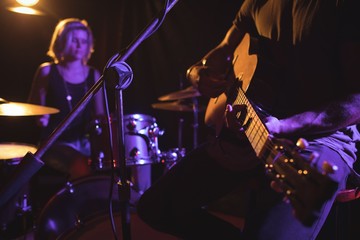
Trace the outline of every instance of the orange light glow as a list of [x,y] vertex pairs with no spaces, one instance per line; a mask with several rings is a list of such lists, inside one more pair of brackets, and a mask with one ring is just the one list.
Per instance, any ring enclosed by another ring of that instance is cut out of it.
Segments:
[[28,7],[10,7],[7,9],[13,12],[24,14],[33,15],[44,15],[44,13],[38,10]]
[[31,7],[35,5],[40,1],[38,0],[16,0],[16,3],[17,1],[20,5],[28,7]]

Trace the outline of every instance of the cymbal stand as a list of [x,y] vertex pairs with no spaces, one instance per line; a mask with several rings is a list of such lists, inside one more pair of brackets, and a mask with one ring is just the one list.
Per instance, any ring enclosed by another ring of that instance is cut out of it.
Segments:
[[198,101],[196,97],[194,97],[193,99],[192,97],[193,107],[193,147],[194,149],[197,148],[198,144],[198,129],[199,125],[198,118],[198,114],[199,110]]
[[182,144],[183,134],[182,136],[183,132],[183,128],[184,120],[182,117],[179,117],[178,126],[178,148],[179,150],[182,149]]
[[[183,132],[184,118],[180,116],[178,120],[178,149],[181,150],[182,148]],[[179,88],[180,90],[183,89],[183,81],[182,74],[179,74]]]

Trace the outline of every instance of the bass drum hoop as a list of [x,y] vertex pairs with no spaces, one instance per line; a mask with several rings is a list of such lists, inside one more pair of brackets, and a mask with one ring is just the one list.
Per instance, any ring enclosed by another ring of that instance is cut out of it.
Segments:
[[[72,183],[68,182],[66,187],[65,187],[58,192],[50,199],[41,212],[37,221],[36,222],[35,239],[58,239],[72,239],[67,236],[80,232],[85,229],[97,219],[103,216],[109,216],[108,212],[109,206],[109,195],[111,176],[98,175],[100,176],[94,176],[86,177],[77,180]],[[120,204],[116,181],[113,183],[112,206],[112,211],[114,216],[120,212]],[[139,197],[137,192],[130,189],[130,204],[134,204],[131,199],[138,199]]]

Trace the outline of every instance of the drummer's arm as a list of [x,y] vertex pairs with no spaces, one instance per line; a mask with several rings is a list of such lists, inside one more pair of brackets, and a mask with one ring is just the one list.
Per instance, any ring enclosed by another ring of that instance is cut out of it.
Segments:
[[[43,107],[46,103],[47,86],[48,82],[48,78],[50,71],[50,66],[48,63],[44,63],[38,67],[34,76],[30,93],[28,100],[28,102],[34,104],[43,105]],[[44,116],[39,116],[37,119],[37,124],[42,127],[43,127],[47,126],[49,119],[50,115],[42,115]]]

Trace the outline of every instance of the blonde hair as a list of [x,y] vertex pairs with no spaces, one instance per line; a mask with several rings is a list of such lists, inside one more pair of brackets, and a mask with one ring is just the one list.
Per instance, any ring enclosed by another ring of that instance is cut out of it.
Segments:
[[83,30],[87,32],[88,38],[88,46],[87,53],[84,58],[83,61],[84,64],[87,63],[91,56],[94,51],[94,43],[92,31],[88,24],[86,20],[82,20],[77,18],[67,18],[58,22],[53,33],[49,48],[47,54],[49,56],[53,59],[56,64],[63,58],[64,53],[66,53],[69,46],[71,42],[72,35],[72,31],[77,30]]

